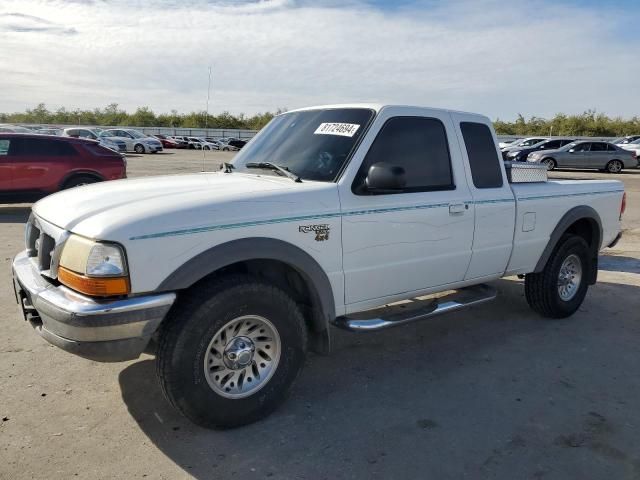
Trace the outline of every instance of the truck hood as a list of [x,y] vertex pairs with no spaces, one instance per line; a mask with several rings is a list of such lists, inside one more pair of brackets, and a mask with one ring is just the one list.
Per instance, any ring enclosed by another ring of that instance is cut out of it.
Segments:
[[281,214],[294,214],[299,211],[323,213],[337,208],[337,194],[327,198],[335,198],[336,205],[327,200],[326,191],[336,191],[336,183],[310,182],[297,183],[283,177],[237,173],[228,174],[216,172],[143,178],[111,181],[79,187],[54,194],[41,200],[34,205],[33,211],[35,215],[59,227],[90,238],[124,242],[132,236],[145,236],[161,231],[198,228],[223,221],[240,221],[273,215],[275,210]]

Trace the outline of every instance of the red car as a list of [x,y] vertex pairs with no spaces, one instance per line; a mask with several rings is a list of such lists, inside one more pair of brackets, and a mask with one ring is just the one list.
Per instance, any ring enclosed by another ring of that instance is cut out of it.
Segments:
[[122,155],[100,145],[95,141],[77,138],[14,133],[0,133],[0,194],[27,193],[49,194],[63,189],[96,182],[126,178],[126,161]]
[[185,148],[181,145],[176,141],[164,135],[160,134],[155,134],[157,135],[152,135],[156,138],[162,143],[163,148]]

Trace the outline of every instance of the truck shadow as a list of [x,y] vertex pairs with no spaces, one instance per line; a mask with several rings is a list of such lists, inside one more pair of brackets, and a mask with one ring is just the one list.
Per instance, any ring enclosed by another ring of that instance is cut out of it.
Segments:
[[[234,430],[210,431],[197,427],[180,416],[165,400],[156,381],[154,361],[149,359],[130,364],[119,375],[122,397],[130,413],[146,436],[169,458],[194,478],[369,478],[375,472],[383,478],[404,476],[420,478],[428,471],[435,478],[479,477],[491,473],[507,479],[514,470],[524,474],[530,466],[530,477],[547,462],[560,461],[566,471],[581,471],[592,465],[582,456],[572,456],[554,444],[554,438],[567,433],[562,419],[597,410],[604,417],[624,409],[628,422],[640,422],[632,401],[627,408],[608,397],[638,398],[640,382],[631,382],[623,374],[616,384],[608,373],[598,386],[598,402],[588,394],[604,360],[621,372],[637,369],[630,345],[625,353],[618,337],[630,327],[640,334],[635,315],[640,286],[604,282],[591,289],[583,306],[571,319],[547,321],[530,311],[524,298],[523,282],[513,278],[496,282],[500,298],[495,302],[450,315],[386,331],[367,334],[355,334],[332,329],[333,353],[327,357],[311,356],[289,400],[266,420]],[[609,468],[622,468],[628,457],[604,458],[593,452],[593,464],[604,463]],[[611,352],[612,340],[621,353]],[[637,345],[637,336],[628,343]]]
[[640,260],[632,257],[613,255],[604,255],[599,257],[599,269],[614,272],[627,272],[640,274]]

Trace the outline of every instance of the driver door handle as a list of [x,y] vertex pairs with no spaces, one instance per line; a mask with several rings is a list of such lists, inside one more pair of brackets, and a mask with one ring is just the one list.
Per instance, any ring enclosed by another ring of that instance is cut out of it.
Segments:
[[449,207],[449,211],[450,215],[463,214],[467,208],[468,208],[466,204],[462,203],[457,203],[459,204],[450,204]]

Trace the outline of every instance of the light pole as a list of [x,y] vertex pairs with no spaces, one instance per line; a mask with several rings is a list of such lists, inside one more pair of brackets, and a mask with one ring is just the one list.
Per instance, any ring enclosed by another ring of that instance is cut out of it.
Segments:
[[[207,133],[208,123],[208,116],[210,96],[211,82],[212,67],[209,65],[208,78],[208,82],[207,97],[205,113],[205,138]],[[205,167],[205,150],[203,146],[202,151],[203,155],[202,162],[202,170],[204,173]]]

